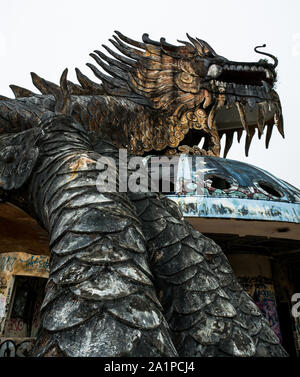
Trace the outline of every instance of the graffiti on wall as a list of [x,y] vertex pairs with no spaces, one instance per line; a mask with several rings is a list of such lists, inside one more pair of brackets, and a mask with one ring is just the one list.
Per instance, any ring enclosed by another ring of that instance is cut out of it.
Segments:
[[239,281],[245,290],[250,294],[254,301],[268,321],[273,330],[279,339],[282,344],[282,337],[280,329],[279,319],[276,307],[276,302],[274,290],[273,286],[273,282],[271,279],[260,276],[253,278],[243,277],[239,278]]
[[189,196],[180,196],[171,194],[166,196],[175,202],[176,202],[182,212],[183,216],[190,217],[229,218],[259,220],[272,220],[277,221],[300,222],[300,206],[295,208],[295,205],[290,203],[282,203],[266,204],[266,202],[261,200],[251,201],[250,200],[236,197],[232,197],[227,199],[216,196],[203,196],[199,195]]
[[4,291],[0,292],[0,334],[1,334],[6,322],[6,316],[8,312],[9,308],[9,305],[12,293],[13,288],[12,279],[8,280],[6,275],[5,275],[3,276],[2,277],[2,282],[6,281],[6,285],[4,286],[3,284],[2,288],[3,290]]
[[5,313],[6,298],[5,298],[4,294],[1,294],[0,292],[0,317],[4,317]]
[[0,292],[1,294],[1,290],[6,289],[7,283],[7,279],[5,277],[1,277],[0,275]]
[[2,276],[0,276],[0,318],[4,316],[5,310],[5,305],[6,301],[5,294],[7,286],[7,281],[6,277]]
[[24,270],[34,271],[32,270],[41,271],[49,271],[49,257],[41,255],[34,256],[36,255],[29,255],[25,257],[18,256],[12,255],[0,255],[0,271],[7,271],[12,272],[17,264],[21,265]]
[[[16,252],[0,254],[0,336],[13,337],[21,338],[22,337],[35,336],[37,330],[39,319],[39,309],[43,295],[43,287],[34,286],[30,287],[28,286],[30,279],[37,278],[47,278],[49,275],[49,257],[44,255],[34,255],[26,253]],[[23,296],[23,302],[29,293],[34,295],[36,302],[32,303],[33,307],[30,306],[30,315],[34,315],[35,320],[27,324],[26,315],[28,311],[25,306],[21,316],[14,312],[17,307],[17,303],[21,302]],[[17,300],[17,294],[20,289],[16,290],[16,281],[23,276],[26,278],[22,285],[24,290],[28,288],[28,291],[21,293]],[[36,280],[32,280],[35,284],[39,285]],[[40,292],[38,296],[33,292]],[[14,302],[11,301],[13,297]]]
[[0,337],[0,357],[27,357],[33,346],[35,339],[29,338],[31,339],[16,339],[18,338],[10,339],[1,339]]

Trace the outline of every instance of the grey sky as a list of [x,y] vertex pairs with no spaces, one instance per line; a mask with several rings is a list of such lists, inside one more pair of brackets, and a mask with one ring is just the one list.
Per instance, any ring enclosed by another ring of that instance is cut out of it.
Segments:
[[300,146],[300,96],[298,92],[300,85],[300,0],[252,0],[247,2],[235,0],[194,1],[174,0],[128,1],[58,0],[45,1],[35,0],[5,0],[1,2],[0,27],[0,56],[1,62],[0,95],[13,96],[8,84],[16,84],[35,91],[29,74],[32,70],[47,80],[57,82],[64,68],[69,67],[69,79],[76,81],[74,68],[78,67],[84,73],[95,79],[92,73],[84,64],[93,60],[88,53],[101,48],[101,44],[107,44],[115,29],[134,39],[140,40],[143,33],[147,32],[153,40],[162,37],[175,44],[177,39],[186,39],[185,33],[204,39],[220,54],[231,60],[242,61],[257,61],[262,57],[253,51],[254,46],[266,43],[268,47],[264,50],[273,54],[279,58],[277,90],[281,98],[285,123],[285,140],[275,128],[268,151],[264,146],[264,137],[259,141],[256,136],[251,146],[248,159],[244,155],[244,137],[238,145],[236,141],[228,154],[228,158],[241,160],[260,167],[300,188],[299,158]]

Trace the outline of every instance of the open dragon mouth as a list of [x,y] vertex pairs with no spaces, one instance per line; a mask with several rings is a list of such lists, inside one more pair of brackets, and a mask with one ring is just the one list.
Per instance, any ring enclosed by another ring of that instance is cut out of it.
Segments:
[[251,97],[263,100],[271,100],[272,98],[270,94],[275,82],[276,76],[275,71],[269,67],[263,65],[259,63],[235,63],[227,62],[229,63],[222,66],[213,63],[209,68],[207,77],[206,77],[214,93],[226,93],[228,103],[233,102],[236,100],[235,96],[240,97],[251,98],[247,101],[252,110],[254,107],[256,102]]
[[[274,124],[276,125],[280,133],[284,138],[283,127],[283,122],[280,102],[277,94],[273,89],[276,78],[276,74],[271,65],[263,63],[243,63],[229,62],[223,65],[212,64],[209,68],[206,79],[209,80],[210,89],[215,95],[216,100],[211,102],[207,109],[210,120],[210,130],[200,130],[190,129],[178,146],[178,150],[187,153],[198,153],[219,155],[221,151],[221,138],[225,136],[225,145],[222,156],[226,157],[233,143],[235,133],[239,143],[243,134],[246,134],[245,143],[245,153],[248,157],[249,149],[254,135],[256,131],[260,140],[266,127],[266,148],[268,148],[271,137]],[[213,141],[211,127],[215,122],[217,133]]]
[[223,153],[224,157],[226,157],[232,145],[233,138],[236,133],[239,142],[244,132],[246,133],[245,146],[245,153],[247,157],[253,136],[257,133],[259,140],[267,129],[265,142],[266,148],[268,148],[274,125],[276,125],[280,133],[284,138],[283,127],[283,120],[280,102],[277,93],[273,90],[274,80],[274,76],[268,69],[261,67],[254,67],[257,69],[247,66],[243,66],[239,71],[235,65],[236,72],[231,65],[230,69],[225,68],[217,80],[211,80],[210,84],[215,92],[223,93],[222,103],[218,107],[213,117],[217,127],[220,140],[225,134],[226,144]]
[[252,87],[262,87],[266,84],[268,84],[272,87],[274,83],[274,77],[272,72],[268,69],[261,66],[251,65],[253,66],[243,65],[224,65],[222,72],[218,78],[219,82],[230,83],[236,85],[248,85]]
[[245,103],[247,103],[252,111],[254,110],[257,103],[267,100],[268,101],[272,100],[271,91],[273,87],[275,79],[273,74],[270,69],[255,65],[225,65],[222,69],[221,73],[214,79],[210,79],[209,83],[214,93],[226,93],[226,99],[227,105],[241,100]]
[[226,140],[223,155],[226,157],[232,145],[234,135],[237,134],[237,139],[239,143],[244,131],[246,133],[245,148],[245,153],[247,157],[254,134],[257,132],[259,140],[264,133],[265,127],[267,130],[265,143],[268,148],[272,133],[274,124],[284,138],[282,112],[279,98],[274,89],[274,84],[276,80],[276,73],[274,68],[277,66],[277,60],[274,56],[275,64],[272,65],[263,60],[256,63],[247,63],[227,62],[221,65],[213,64],[209,67],[207,78],[211,89],[215,93],[217,100],[215,106],[210,109],[211,117],[216,124],[220,140],[225,134]]

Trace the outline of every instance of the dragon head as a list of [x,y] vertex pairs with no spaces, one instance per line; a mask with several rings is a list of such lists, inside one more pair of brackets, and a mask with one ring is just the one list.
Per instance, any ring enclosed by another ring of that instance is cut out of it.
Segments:
[[[137,126],[138,130],[132,132],[132,141],[134,152],[141,153],[159,151],[169,154],[175,154],[179,151],[201,153],[219,156],[221,149],[220,142],[222,135],[226,136],[224,156],[225,158],[232,144],[235,132],[239,142],[244,130],[247,134],[245,149],[247,156],[251,141],[256,131],[260,139],[266,128],[266,147],[268,147],[274,123],[283,137],[283,122],[280,101],[274,87],[276,76],[275,68],[278,62],[274,56],[257,50],[265,45],[256,47],[255,51],[270,57],[274,60],[273,64],[264,59],[254,62],[233,62],[219,55],[205,41],[187,36],[189,41],[177,41],[182,44],[178,46],[170,44],[162,37],[159,43],[150,39],[148,34],[144,34],[141,42],[130,39],[116,31],[111,42],[120,54],[103,45],[112,58],[97,50],[90,54],[109,75],[102,73],[95,65],[87,64],[102,82],[105,92],[110,95],[124,97],[149,109],[153,120],[152,125],[146,124],[144,131],[141,124]],[[204,136],[205,140],[202,151],[197,147]]]

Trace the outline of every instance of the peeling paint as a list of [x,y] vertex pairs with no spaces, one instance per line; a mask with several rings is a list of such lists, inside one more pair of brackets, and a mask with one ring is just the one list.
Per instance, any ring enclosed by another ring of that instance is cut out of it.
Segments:
[[254,200],[234,198],[224,198],[206,197],[199,195],[187,196],[167,195],[170,199],[177,203],[184,216],[191,217],[224,218],[230,218],[246,220],[256,220],[275,221],[296,223],[300,223],[300,204],[295,203],[277,202],[270,202],[263,200]]
[[[177,169],[177,174],[171,180],[184,182],[185,189],[166,195],[178,204],[184,216],[193,217],[224,218],[231,218],[247,220],[261,220],[300,223],[300,191],[288,183],[257,167],[238,161],[209,156],[188,156],[182,155],[181,160],[186,161],[185,165],[188,169]],[[151,166],[154,171],[160,166]],[[187,159],[192,159],[189,163]],[[188,189],[193,186],[193,190]]]

